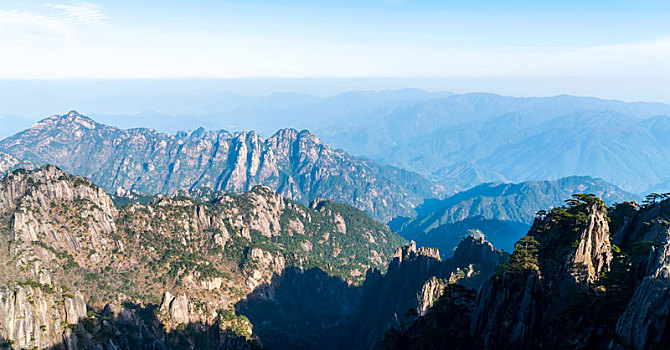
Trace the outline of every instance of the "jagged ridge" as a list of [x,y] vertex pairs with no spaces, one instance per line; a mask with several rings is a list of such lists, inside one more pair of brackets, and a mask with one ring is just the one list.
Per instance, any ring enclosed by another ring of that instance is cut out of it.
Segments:
[[28,129],[0,142],[0,149],[17,158],[30,161],[36,164],[54,164],[74,174],[87,177],[111,193],[119,187],[149,194],[173,192],[180,189],[196,189],[201,187],[238,192],[247,191],[259,184],[268,185],[286,197],[306,204],[318,196],[353,205],[385,221],[399,215],[412,216],[414,207],[424,199],[440,196],[443,189],[414,173],[396,168],[378,165],[374,162],[353,157],[340,150],[333,150],[307,131],[283,129],[267,139],[262,139],[254,132],[230,133],[226,131],[207,131],[201,128],[191,132],[183,132],[173,136],[148,129],[123,130],[100,124],[73,111],[63,116],[55,116],[42,120]]

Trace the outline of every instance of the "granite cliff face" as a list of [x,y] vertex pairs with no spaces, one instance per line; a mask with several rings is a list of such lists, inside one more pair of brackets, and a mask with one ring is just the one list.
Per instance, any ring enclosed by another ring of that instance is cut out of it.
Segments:
[[[569,207],[554,209],[544,216],[538,217],[529,233],[518,242],[509,263],[501,265],[494,276],[478,292],[469,332],[477,346],[488,348],[532,349],[537,348],[588,348],[607,345],[607,325],[585,320],[589,308],[598,308],[605,300],[604,289],[595,283],[610,271],[613,252],[610,241],[607,208],[600,199],[589,196],[579,196],[569,202]],[[570,320],[571,324],[561,324]],[[572,308],[577,308],[572,315]]]
[[[383,344],[388,348],[418,349],[427,347],[442,349],[665,349],[670,346],[670,338],[667,331],[670,320],[668,289],[670,279],[668,259],[670,200],[646,202],[642,207],[628,201],[608,209],[601,200],[591,195],[576,195],[563,207],[555,208],[548,212],[539,211],[531,230],[518,242],[508,262],[499,265],[492,277],[481,286],[475,298],[447,296],[440,298],[414,322],[397,332],[388,333]],[[450,318],[448,313],[462,313],[459,319]],[[457,302],[463,307],[454,308]]]
[[32,164],[28,162],[22,161],[6,153],[0,152],[0,177],[3,177],[7,171],[19,168],[29,169],[34,167]]
[[634,203],[625,203],[618,205],[612,212],[616,229],[613,234],[614,243],[622,247],[630,247],[634,259],[629,259],[633,265],[631,280],[640,282],[632,285],[626,292],[633,294],[616,325],[616,333],[620,341],[612,344],[614,349],[632,348],[637,349],[661,349],[670,347],[670,335],[667,330],[670,325],[670,272],[669,246],[670,242],[670,200],[665,200],[659,203],[649,203],[641,208]]
[[414,207],[426,198],[440,197],[444,190],[414,173],[353,157],[340,150],[333,150],[309,132],[284,129],[264,140],[254,132],[230,133],[226,131],[207,131],[202,128],[191,132],[174,135],[163,134],[150,129],[137,129],[123,130],[100,124],[75,112],[62,116],[54,116],[41,121],[24,131],[0,142],[0,149],[16,158],[39,164],[54,164],[73,174],[87,177],[110,193],[122,188],[148,194],[171,193],[181,189],[192,190],[203,187],[243,193],[260,184],[270,186],[283,196],[305,204],[318,197],[352,205],[384,221],[400,215],[412,217]]
[[[70,349],[104,347],[125,349],[142,348],[171,348],[183,343],[191,347],[253,348],[258,345],[250,320],[234,310],[234,305],[252,292],[271,291],[271,283],[290,269],[315,269],[347,286],[360,284],[369,268],[384,268],[402,239],[358,209],[326,200],[319,200],[306,207],[284,198],[268,187],[258,186],[244,194],[210,193],[208,199],[176,194],[171,196],[139,197],[127,193],[112,197],[86,179],[69,175],[55,166],[46,166],[33,171],[14,170],[0,182],[0,277],[3,317],[0,327],[0,337],[13,344],[42,347],[53,346]],[[56,325],[45,327],[46,321]]]
[[13,285],[0,287],[0,338],[5,340],[10,347],[20,349],[44,348],[65,349],[74,349],[78,348],[77,338],[71,336],[81,320],[87,317],[87,308],[81,293],[69,294],[36,284],[31,285],[11,284]]
[[[110,258],[109,251],[118,247],[108,236],[117,230],[115,222],[118,216],[118,212],[111,200],[103,191],[86,180],[69,176],[53,166],[47,166],[36,172],[16,171],[10,173],[0,185],[0,216],[10,216],[9,233],[10,253],[16,257],[18,266],[28,268],[32,266],[38,270],[40,266],[39,262],[50,263],[52,259],[52,251],[61,251],[77,264],[88,267],[106,267]],[[47,274],[41,274],[32,276],[42,283],[48,283]],[[35,265],[30,261],[36,257]]]
[[[670,336],[667,331],[670,323],[670,231],[667,227],[662,240],[666,242],[652,251],[647,269],[647,274],[637,288],[626,309],[616,325],[616,333],[635,349],[666,348],[670,345]],[[614,348],[623,350],[625,344],[619,343]]]

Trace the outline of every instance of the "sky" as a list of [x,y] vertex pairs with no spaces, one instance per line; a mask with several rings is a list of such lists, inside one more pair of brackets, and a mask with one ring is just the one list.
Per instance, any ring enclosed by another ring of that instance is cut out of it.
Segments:
[[[489,91],[515,95],[547,95],[565,93],[631,100],[670,102],[670,5],[670,1],[574,0],[551,1],[523,0],[420,1],[404,0],[335,1],[251,0],[141,1],[1,0],[0,5],[0,79],[255,78],[397,78],[407,79],[409,87],[456,91]],[[432,79],[433,84],[415,83]],[[436,84],[434,79],[443,79],[444,84]],[[383,83],[372,87],[386,88]]]

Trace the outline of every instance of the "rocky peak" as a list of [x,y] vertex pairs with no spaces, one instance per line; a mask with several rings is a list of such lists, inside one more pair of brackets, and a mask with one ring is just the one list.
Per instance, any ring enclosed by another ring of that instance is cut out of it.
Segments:
[[568,258],[569,270],[576,284],[591,284],[596,280],[601,272],[609,270],[610,264],[613,258],[607,213],[606,208],[602,203],[594,203],[587,208],[588,221],[585,226],[581,231],[578,240],[578,244],[575,250]]
[[[602,272],[608,271],[613,257],[610,239],[609,221],[607,208],[603,201],[593,195],[576,195],[568,201],[567,207],[554,208],[543,218],[537,218],[527,237],[538,240],[539,248],[539,264],[543,277],[561,285],[562,294],[567,293],[575,286],[584,289],[593,284]],[[563,261],[562,265],[553,264],[553,261]]]
[[100,188],[85,179],[68,175],[57,167],[48,165],[32,171],[18,170],[11,172],[0,184],[0,213],[10,216],[9,238],[11,251],[17,255],[19,265],[31,271],[36,271],[32,277],[41,280],[46,274],[41,271],[35,261],[47,262],[56,259],[53,250],[64,249],[75,261],[83,266],[106,264],[108,252],[114,248],[105,236],[117,231],[115,220],[118,216],[118,211],[108,195]]
[[471,235],[463,239],[459,244],[454,252],[453,259],[455,266],[464,267],[476,262],[477,263],[489,264],[494,266],[502,262],[502,251],[495,249],[491,243],[485,240],[483,236],[476,237]]
[[415,241],[410,241],[410,243],[406,245],[397,248],[393,256],[394,263],[400,264],[404,261],[416,259],[422,257],[432,258],[439,262],[441,261],[438,248],[424,247],[417,248]]
[[14,171],[4,178],[0,186],[0,212],[6,212],[14,210],[20,203],[16,202],[20,199],[25,203],[30,202],[43,208],[53,201],[89,200],[112,217],[116,216],[116,209],[108,195],[100,188],[94,185],[88,180],[83,178],[70,176],[57,167],[48,165],[38,169],[29,171],[21,169]]
[[584,334],[554,339],[558,334],[540,334],[555,329],[555,318],[543,318],[542,314],[555,313],[575,303],[583,302],[581,298],[588,293],[596,293],[594,284],[603,273],[609,271],[613,256],[609,235],[607,208],[600,198],[589,195],[576,195],[567,202],[567,206],[552,209],[549,213],[538,216],[528,234],[517,243],[509,262],[500,266],[495,274],[479,291],[471,325],[471,334],[479,345],[484,347],[530,349],[542,346],[543,342],[552,343],[558,341],[571,348],[579,348],[576,343],[583,340]]
[[82,127],[88,129],[94,129],[100,125],[88,117],[87,117],[80,114],[76,111],[73,110],[66,114],[62,115],[55,115],[48,118],[42,120],[33,126],[33,128],[54,127],[76,127],[74,128]]
[[293,128],[285,128],[277,131],[274,135],[270,137],[270,140],[284,140],[290,142],[294,142],[299,140],[302,142],[311,142],[317,144],[322,144],[319,138],[307,130],[299,131]]
[[231,134],[225,131],[209,131],[201,129],[172,136],[147,129],[122,130],[96,123],[90,119],[75,113],[45,119],[28,130],[19,133],[0,142],[0,150],[12,156],[38,165],[54,164],[73,174],[87,177],[111,193],[119,187],[149,195],[208,187],[215,191],[245,192],[259,184],[266,184],[289,199],[306,204],[316,197],[324,197],[337,202],[353,205],[385,221],[397,215],[412,216],[415,206],[425,198],[440,196],[443,190],[417,174],[373,163],[330,148],[309,132],[284,128],[268,139],[262,139],[254,131]]

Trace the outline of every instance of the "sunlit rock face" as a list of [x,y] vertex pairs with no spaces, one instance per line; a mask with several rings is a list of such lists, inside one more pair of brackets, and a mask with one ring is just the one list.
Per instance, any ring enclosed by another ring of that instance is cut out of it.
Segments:
[[119,187],[148,194],[169,193],[182,189],[191,190],[205,187],[217,190],[244,192],[260,184],[268,185],[283,196],[305,204],[318,197],[353,205],[385,222],[397,216],[413,216],[415,207],[425,199],[442,196],[443,188],[414,173],[353,157],[340,150],[334,150],[307,131],[283,129],[265,140],[254,132],[207,131],[203,129],[171,135],[160,133],[150,129],[123,130],[100,124],[74,111],[65,115],[46,118],[24,131],[0,142],[0,148],[15,158],[40,164],[54,164],[71,173],[86,177],[111,193],[116,192]]

